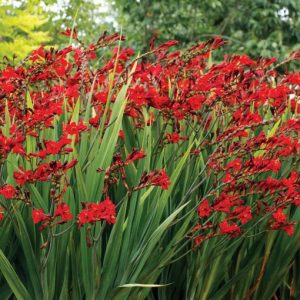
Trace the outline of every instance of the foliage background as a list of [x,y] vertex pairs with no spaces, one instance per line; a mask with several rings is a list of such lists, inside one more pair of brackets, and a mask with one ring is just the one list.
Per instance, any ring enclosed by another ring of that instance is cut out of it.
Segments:
[[174,1],[170,0],[156,1],[146,0],[136,1],[116,0],[114,5],[119,13],[118,21],[124,28],[126,34],[140,46],[144,47],[153,35],[157,37],[159,42],[170,39],[176,39],[185,45],[209,38],[215,35],[221,35],[228,39],[229,43],[225,51],[233,53],[244,53],[254,56],[278,56],[290,50],[300,42],[299,17],[300,2],[292,0],[277,0],[273,1],[263,0],[246,0],[242,1],[232,0],[225,1],[215,0],[209,1],[187,0]]
[[[2,0],[0,11],[1,18],[0,25],[0,56],[11,55],[12,51],[20,57],[42,43],[62,46],[65,40],[57,33],[74,24],[78,27],[82,39],[89,42],[93,40],[105,30],[112,32],[119,29],[126,35],[130,45],[140,51],[145,51],[148,47],[149,41],[154,38],[157,44],[173,39],[180,41],[180,47],[188,46],[201,40],[205,40],[216,35],[221,35],[228,40],[227,47],[223,50],[227,53],[245,53],[252,57],[267,56],[283,57],[287,52],[294,50],[300,45],[300,1],[294,0],[246,0],[242,1],[234,0],[223,1],[219,0],[206,1],[192,0],[181,0],[177,1],[167,0],[152,1],[148,0],[131,1],[123,0],[107,0],[103,1],[83,0],[13,0]],[[223,57],[222,53],[217,58]]]

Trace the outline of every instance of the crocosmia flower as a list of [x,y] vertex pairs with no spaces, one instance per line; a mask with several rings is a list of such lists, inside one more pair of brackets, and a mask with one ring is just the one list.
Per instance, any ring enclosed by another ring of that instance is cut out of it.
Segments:
[[49,218],[44,212],[42,209],[35,209],[33,210],[32,211],[32,219],[34,223],[35,224],[40,223],[42,221],[48,220]]
[[8,199],[14,198],[14,197],[16,193],[16,189],[11,185],[7,185],[3,186],[0,190],[0,194],[4,196],[7,200]]

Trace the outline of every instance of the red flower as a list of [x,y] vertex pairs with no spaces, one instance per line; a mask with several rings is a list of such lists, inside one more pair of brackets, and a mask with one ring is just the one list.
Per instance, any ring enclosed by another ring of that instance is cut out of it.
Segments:
[[170,40],[164,43],[165,44],[160,45],[158,49],[160,50],[163,49],[168,48],[170,47],[178,44],[178,41],[174,40]]
[[163,189],[167,190],[169,186],[171,183],[168,176],[163,168],[162,170],[158,172],[159,171],[154,172],[158,174],[156,174],[152,177],[150,181],[152,185],[159,186]]
[[289,223],[285,224],[287,225],[282,226],[282,230],[284,230],[288,236],[293,235],[295,231],[295,223],[293,222]]
[[77,217],[78,219],[78,223],[79,227],[86,223],[90,223],[94,221],[93,211],[87,209],[83,209],[82,211],[78,213]]
[[51,154],[55,155],[61,152],[63,147],[64,147],[67,145],[71,144],[72,140],[67,138],[64,134],[59,141],[45,140],[44,143],[46,147],[47,154]]
[[4,196],[7,199],[15,198],[14,197],[16,193],[16,188],[15,190],[14,186],[10,185],[4,185],[0,190],[0,194]]
[[80,86],[79,84],[76,84],[68,86],[65,93],[68,98],[75,98],[79,96]]
[[67,171],[69,169],[73,168],[78,162],[78,160],[76,159],[72,159],[74,160],[70,161],[70,163],[64,164],[62,167],[63,171]]
[[209,217],[212,211],[212,208],[211,208],[207,199],[203,199],[200,203],[197,209],[198,213],[198,215],[201,217],[199,218]]
[[223,234],[227,234],[233,237],[240,235],[241,231],[240,227],[236,224],[235,223],[229,224],[227,220],[223,220],[220,224],[219,222],[219,227],[222,235]]
[[54,213],[54,217],[56,217],[58,216],[62,218],[62,222],[66,222],[72,219],[73,217],[70,211],[70,209],[68,205],[66,203],[62,202],[63,203],[58,204]]
[[192,110],[200,110],[204,101],[205,101],[206,97],[202,95],[195,95],[193,96],[188,99],[188,102]]
[[198,149],[194,149],[190,151],[190,154],[193,155],[198,155],[202,152]]
[[294,227],[296,223],[294,222],[289,222],[287,223],[282,224],[280,223],[275,223],[270,226],[271,229],[276,230],[284,230],[288,236],[293,235],[295,231],[295,229]]
[[78,135],[82,132],[87,130],[87,126],[84,124],[82,120],[79,120],[81,121],[77,124],[74,122],[72,122],[64,126],[64,132],[71,135]]
[[239,197],[231,195],[232,194],[227,194],[223,192],[214,202],[213,209],[216,211],[224,212],[228,214],[229,214],[232,207],[241,205],[243,202]]
[[10,83],[4,83],[3,82],[2,87],[7,94],[8,94],[14,91],[15,89],[14,85]]
[[139,150],[139,151],[135,149],[133,149],[133,151],[127,156],[126,161],[127,162],[133,162],[133,161],[141,159],[145,157],[146,156],[144,151],[143,150]]
[[234,135],[237,137],[248,137],[248,132],[246,131],[239,131]]
[[281,168],[281,164],[279,160],[270,160],[268,167],[274,172],[277,173],[280,169]]
[[252,215],[251,208],[250,206],[239,206],[241,207],[237,207],[233,210],[233,214],[239,219],[242,224],[244,224],[251,220],[252,219]]
[[235,170],[235,171],[239,171],[241,168],[241,159],[239,158],[237,159],[236,159],[230,162],[226,165],[226,170],[231,169],[231,168]]
[[178,143],[180,141],[180,137],[178,133],[176,132],[175,132],[171,134],[167,133],[166,136],[170,143]]
[[62,35],[73,38],[73,39],[77,39],[78,37],[77,33],[77,29],[75,27],[73,30],[70,28],[65,28],[67,29],[63,32],[61,32]]
[[16,183],[22,185],[26,183],[27,181],[31,181],[33,178],[33,172],[30,170],[26,170],[20,166],[19,167],[19,168],[21,171],[22,172],[14,171],[13,176],[16,181]]
[[273,217],[276,222],[282,224],[286,222],[287,220],[287,216],[283,213],[283,209],[279,208],[281,209],[277,209],[277,211],[272,214]]
[[86,208],[81,211],[77,216],[78,220],[77,222],[79,227],[86,223],[90,223],[98,221],[103,220],[110,224],[114,224],[116,221],[116,207],[112,202],[108,196],[105,200],[98,204],[96,203],[86,203]]
[[22,145],[18,144],[14,146],[13,149],[13,153],[16,153],[22,155],[23,157],[26,153]]
[[206,238],[207,240],[207,237],[205,236],[198,236],[194,238],[194,242],[196,247],[200,245]]
[[124,140],[125,138],[124,132],[125,131],[121,130],[120,129],[118,137]]
[[222,181],[225,183],[231,182],[234,183],[234,181],[235,183],[234,178],[231,174],[227,173],[226,174],[223,179]]
[[45,57],[45,50],[43,46],[40,47],[32,52],[30,56],[30,59],[34,62],[38,60],[46,58]]
[[41,209],[35,209],[33,210],[32,211],[32,219],[34,223],[35,224],[36,224],[42,221],[48,220],[50,218],[46,215],[45,215],[44,211]]
[[108,196],[103,202],[99,203],[97,207],[95,207],[94,212],[94,216],[97,220],[101,220],[102,219],[109,223],[110,224],[114,224],[116,221],[116,207],[112,202]]

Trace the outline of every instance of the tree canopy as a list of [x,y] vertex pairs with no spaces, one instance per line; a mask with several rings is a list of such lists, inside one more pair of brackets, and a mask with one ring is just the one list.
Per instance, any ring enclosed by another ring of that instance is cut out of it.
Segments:
[[156,38],[158,43],[171,39],[178,39],[184,46],[217,35],[222,35],[228,42],[227,52],[235,52],[245,53],[255,57],[262,56],[279,56],[300,45],[300,1],[294,0],[228,0],[224,1],[220,0],[203,1],[195,0],[180,0],[176,1],[170,0],[153,1],[149,0],[130,1],[124,0],[115,0],[114,5],[118,13],[118,22],[123,28],[124,33],[139,47],[145,47],[152,37]]
[[112,33],[117,29],[127,36],[128,44],[134,48],[143,51],[147,50],[150,39],[158,44],[173,39],[179,40],[181,47],[189,46],[199,41],[208,39],[217,35],[223,36],[227,41],[226,53],[245,53],[252,57],[267,56],[282,56],[298,47],[300,43],[300,0],[212,0],[208,1],[192,0],[159,0],[153,1],[147,0],[29,0],[2,0],[5,4],[0,7],[0,56],[16,54],[22,57],[40,44],[59,45],[65,44],[65,40],[58,34],[67,27],[77,26],[79,37],[88,42],[92,41],[105,30]]
[[69,27],[76,26],[79,31],[79,36],[84,40],[88,42],[93,40],[105,30],[111,29],[111,22],[108,18],[108,13],[104,10],[102,5],[103,1],[85,0],[16,0],[12,1],[8,0],[3,0],[0,6],[0,57],[6,56],[12,58],[13,54],[18,56],[17,60],[24,58],[28,53],[42,44],[52,46],[56,45],[61,46],[67,41],[59,33]]
[[41,29],[41,26],[47,22],[47,17],[43,14],[35,12],[29,7],[23,7],[17,8],[11,5],[2,5],[0,8],[0,57],[2,58],[5,56],[11,59],[15,55],[19,58],[23,58],[25,54],[36,48],[41,44],[50,41],[50,37],[47,31]]

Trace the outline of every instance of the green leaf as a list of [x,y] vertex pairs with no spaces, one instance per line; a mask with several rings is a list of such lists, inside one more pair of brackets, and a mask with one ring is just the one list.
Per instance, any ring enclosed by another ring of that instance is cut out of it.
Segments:
[[[279,119],[274,125],[272,129],[271,129],[267,135],[267,137],[268,139],[275,135],[276,132],[281,122],[281,119]],[[254,157],[259,157],[264,155],[267,150],[261,150],[263,149],[259,150],[254,153]],[[263,148],[267,145],[263,144],[262,144],[260,148]]]
[[131,81],[131,76],[125,86],[124,84],[118,94],[112,109],[112,112],[110,118],[110,123],[105,131],[102,141],[99,149],[97,144],[94,145],[95,154],[101,154],[90,158],[89,159],[90,164],[87,171],[86,182],[90,187],[88,191],[89,201],[95,202],[98,199],[103,187],[103,181],[104,175],[101,173],[97,173],[96,170],[98,167],[105,169],[110,166],[112,160],[115,147],[118,139],[118,135],[121,128],[124,110],[126,105],[126,93]]
[[172,285],[171,283],[167,284],[144,284],[132,283],[130,284],[125,284],[118,286],[121,288],[131,288],[135,287],[152,288],[164,287],[167,286]]
[[10,263],[2,251],[1,249],[0,251],[0,269],[7,282],[15,296],[18,300],[31,300],[32,298],[27,290],[21,281]]
[[31,283],[33,287],[35,296],[36,298],[41,299],[43,294],[42,289],[40,278],[40,273],[38,267],[37,258],[32,246],[29,234],[27,230],[27,227],[18,209],[19,208],[14,208],[14,214],[16,218],[16,222],[14,223],[15,231],[21,244],[25,259],[27,273]]

